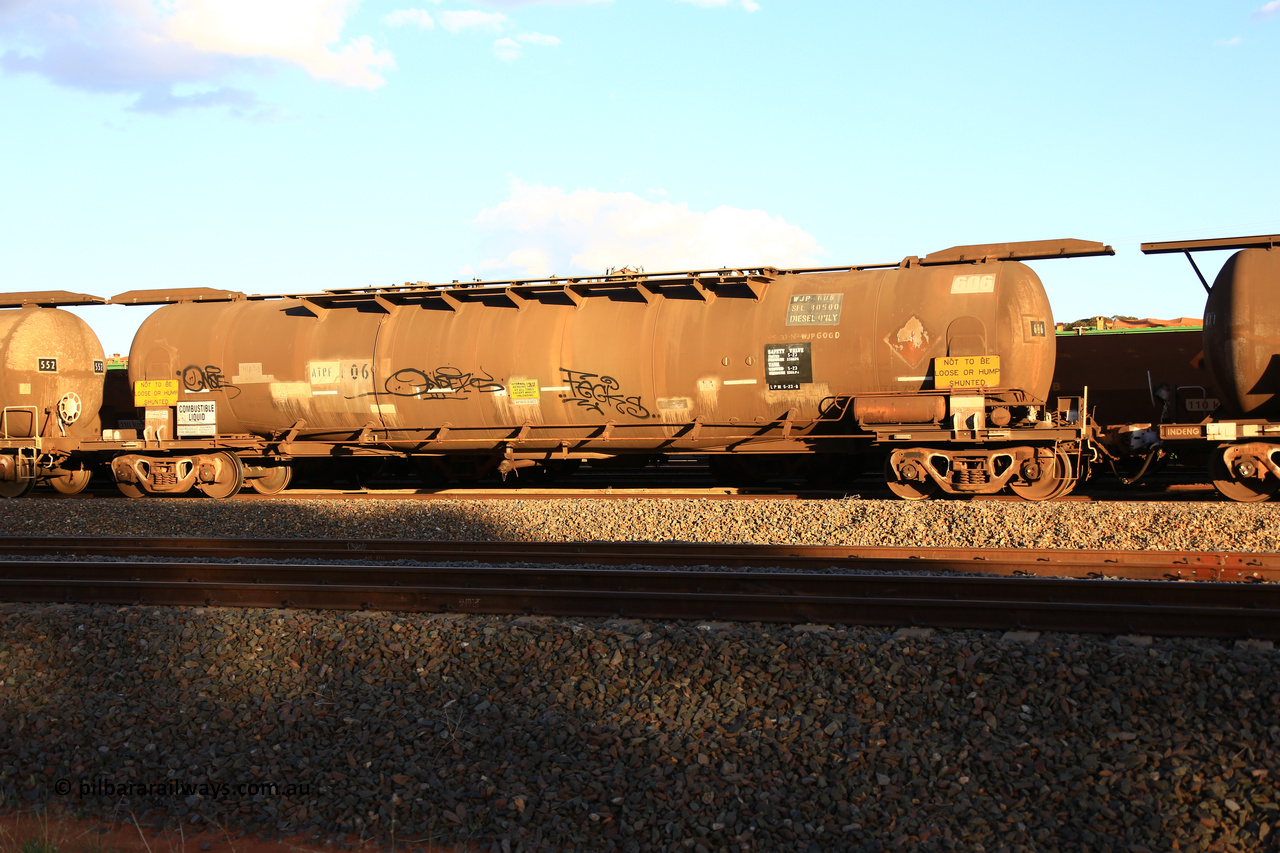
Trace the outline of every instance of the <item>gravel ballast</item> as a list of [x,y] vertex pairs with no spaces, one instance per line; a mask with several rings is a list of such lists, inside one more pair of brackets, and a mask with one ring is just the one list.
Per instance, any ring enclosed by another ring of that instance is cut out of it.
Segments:
[[[1276,850],[1280,809],[1275,782],[1280,734],[1280,659],[1269,644],[1048,634],[1016,641],[993,632],[940,631],[912,637],[874,628],[595,621],[409,614],[0,604],[0,807],[64,806],[85,814],[200,830],[312,835],[346,843],[368,838],[412,847],[456,843],[475,850],[830,851],[921,850]],[[1276,507],[1226,504],[1052,504],[856,501],[547,501],[179,501],[26,500],[6,503],[0,533],[532,540],[659,540],[847,544],[1276,550]]]
[[[878,850],[906,846],[929,850],[1271,850],[1279,817],[1275,781],[1280,705],[1275,652],[1214,642],[1160,641],[1144,646],[1070,635],[1045,635],[1030,643],[1003,643],[998,634],[959,631],[900,638],[882,630],[692,625],[239,610],[0,605],[0,788],[7,804],[53,803],[144,822],[181,821],[188,834],[214,826],[270,833],[392,839],[408,844],[471,842],[483,849],[617,850]],[[265,784],[278,789],[240,793],[223,788]]]
[[194,496],[180,499],[102,500],[21,500],[4,503],[0,534],[364,538],[531,541],[671,541],[888,546],[1280,551],[1280,504],[1240,504],[1225,502],[1058,502],[1054,503],[866,500],[532,500],[252,500],[220,502]]

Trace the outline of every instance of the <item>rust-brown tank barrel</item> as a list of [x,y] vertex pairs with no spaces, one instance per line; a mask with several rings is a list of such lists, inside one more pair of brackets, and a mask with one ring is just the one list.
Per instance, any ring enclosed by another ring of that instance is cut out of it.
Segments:
[[1204,322],[1205,361],[1223,395],[1224,415],[1249,418],[1280,419],[1280,247],[1243,249],[1230,257],[1219,273],[1207,299]]
[[[367,429],[378,432],[378,440],[412,448],[425,431],[444,427],[493,428],[495,438],[522,426],[559,425],[650,426],[616,449],[678,448],[689,424],[699,422],[750,424],[819,417],[824,401],[843,396],[947,393],[935,370],[939,359],[970,357],[985,359],[987,397],[1037,406],[1048,397],[1055,356],[1052,313],[1044,289],[1032,269],[1008,260],[928,263],[931,257],[890,267],[788,272],[763,270],[444,288],[419,287],[325,293],[303,298],[261,298],[168,305],[142,323],[129,358],[131,381],[177,381],[182,402],[213,401],[219,433],[251,433],[347,440]],[[894,418],[892,401],[862,405],[869,418]],[[913,418],[934,418],[939,406],[931,403],[900,406]]]
[[100,342],[88,324],[70,312],[28,303],[25,307],[0,308],[0,434],[7,438],[61,437],[100,438],[99,413],[102,402],[105,360]]

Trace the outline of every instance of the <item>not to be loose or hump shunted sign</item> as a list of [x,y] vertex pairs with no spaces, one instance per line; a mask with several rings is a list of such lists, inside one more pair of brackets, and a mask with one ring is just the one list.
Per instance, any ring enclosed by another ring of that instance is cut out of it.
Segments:
[[934,388],[973,387],[994,387],[1000,385],[1000,356],[959,356],[938,358],[934,359]]
[[179,394],[179,380],[143,380],[134,382],[135,406],[139,408],[171,406],[176,405]]

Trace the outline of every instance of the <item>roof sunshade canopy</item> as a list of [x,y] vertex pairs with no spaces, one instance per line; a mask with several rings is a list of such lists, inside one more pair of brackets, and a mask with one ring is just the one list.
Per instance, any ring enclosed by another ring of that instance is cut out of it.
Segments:
[[1260,236],[1164,242],[1142,243],[1141,249],[1144,254],[1182,253],[1197,251],[1234,250],[1249,248],[1269,248],[1280,246],[1280,235],[1260,235]]
[[246,298],[245,293],[201,287],[197,288],[142,290],[127,291],[110,298],[110,304],[147,305],[159,305],[186,302],[224,302],[242,300]]
[[33,306],[46,307],[62,307],[106,304],[108,300],[94,295],[74,293],[67,291],[34,291],[30,292],[6,293],[0,294],[0,306],[5,308]]
[[932,253],[919,260],[922,265],[931,265],[973,263],[984,261],[1007,261],[1099,256],[1108,256],[1116,254],[1111,247],[1102,243],[1075,239],[1062,239],[1058,240],[1031,241],[959,246]]

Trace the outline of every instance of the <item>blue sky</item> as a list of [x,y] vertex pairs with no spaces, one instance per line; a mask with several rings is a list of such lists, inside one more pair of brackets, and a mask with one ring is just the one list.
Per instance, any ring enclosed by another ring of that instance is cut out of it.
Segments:
[[[688,267],[833,265],[893,261],[959,244],[1073,237],[1111,243],[1117,257],[1034,262],[1060,319],[1115,313],[1162,317],[1201,315],[1204,294],[1184,258],[1140,255],[1139,242],[1280,232],[1280,115],[1275,95],[1280,59],[1280,2],[875,3],[792,0],[154,0],[0,0],[0,291],[63,289],[108,296],[130,289],[208,286],[257,293],[293,293],[418,281],[584,274],[629,264],[653,271]],[[110,352],[126,352],[141,309],[81,310]],[[1226,255],[1216,254],[1201,264],[1211,276]]]

